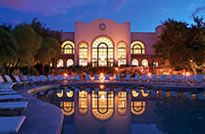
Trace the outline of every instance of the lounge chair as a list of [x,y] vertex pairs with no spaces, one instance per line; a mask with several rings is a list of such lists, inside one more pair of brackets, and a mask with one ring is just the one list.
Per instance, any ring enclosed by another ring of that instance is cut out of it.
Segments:
[[171,82],[175,82],[177,79],[178,75],[172,75],[170,79],[168,80]]
[[66,78],[67,81],[71,81],[72,80],[70,75],[69,74]]
[[148,75],[142,75],[141,78],[141,80],[146,81],[149,79]]
[[183,75],[177,75],[177,81],[179,82],[183,82]]
[[14,117],[0,117],[0,125],[1,123],[0,128],[0,134],[13,134],[18,132],[21,127],[23,123],[26,118],[25,116],[18,116]]
[[30,81],[31,81],[35,83],[36,83],[40,82],[37,77],[38,76],[32,75],[29,77]]
[[152,81],[158,81],[159,78],[158,75],[155,74],[154,73],[150,79]]
[[118,74],[115,76],[115,80],[120,80],[120,74]]
[[94,77],[94,80],[99,80],[99,75],[97,73]]
[[21,100],[26,99],[22,96],[17,94],[18,95],[1,95],[0,97],[0,101],[6,101],[17,100]]
[[135,76],[134,80],[139,80],[139,75],[135,74]]
[[45,94],[45,91],[40,91],[42,92],[38,92],[40,93],[37,95],[42,96]]
[[75,75],[74,78],[74,80],[80,81],[81,79],[79,75]]
[[1,101],[0,106],[0,115],[18,115],[22,114],[25,110],[28,104],[28,102],[21,101],[19,102],[4,102],[2,103]]
[[29,81],[22,81],[18,75],[14,75],[15,81],[16,79],[17,84],[21,84],[19,85],[24,84],[22,85],[27,86],[29,83]]
[[196,82],[200,83],[204,81],[204,75],[202,74],[198,75],[194,75],[193,77],[195,83]]
[[86,81],[90,81],[91,79],[90,80],[90,76],[91,75],[87,74],[86,73],[85,78]]
[[154,96],[156,96],[157,95],[156,90],[150,90],[150,94]]
[[0,92],[0,95],[8,95],[17,94],[17,92],[13,91],[6,91],[4,92]]
[[169,77],[169,75],[161,75],[160,77],[160,81],[163,82],[168,81]]
[[50,81],[54,81],[53,75],[48,75],[48,80]]
[[184,93],[186,98],[192,98],[192,94],[188,92],[186,92]]
[[41,82],[46,82],[47,80],[46,76],[42,75],[39,76]]
[[65,78],[61,75],[56,75],[55,78],[57,81],[63,81],[64,79]]
[[[13,81],[9,75],[5,75],[5,77],[8,83],[10,83],[14,85],[18,83],[14,82]],[[21,84],[23,83],[19,83],[17,84]]]
[[15,91],[11,88],[7,88],[9,89],[3,88],[5,89],[0,89],[0,92],[10,92]]
[[175,91],[171,91],[171,95],[175,97],[177,97],[177,93]]
[[197,98],[201,100],[205,100],[205,97],[203,92],[198,94],[197,93]]
[[163,90],[159,91],[161,92],[161,95],[166,97],[167,96],[165,91],[161,91]]
[[131,76],[130,74],[127,74],[125,78],[125,80],[130,80]]
[[52,95],[54,91],[53,90],[49,90],[47,93],[48,95]]
[[110,80],[110,75],[108,74],[105,75],[105,80]]

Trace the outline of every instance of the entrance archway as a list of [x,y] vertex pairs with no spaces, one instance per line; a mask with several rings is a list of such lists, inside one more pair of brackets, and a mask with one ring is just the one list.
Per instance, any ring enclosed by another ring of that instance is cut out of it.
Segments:
[[113,54],[114,56],[113,51],[113,44],[111,40],[109,38],[105,37],[100,37],[98,38],[93,42],[92,47],[92,66],[96,67],[97,66],[113,66]]

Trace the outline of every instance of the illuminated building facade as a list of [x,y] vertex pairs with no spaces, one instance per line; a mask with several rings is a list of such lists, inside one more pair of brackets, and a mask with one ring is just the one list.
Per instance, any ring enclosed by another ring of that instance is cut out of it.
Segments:
[[79,22],[75,22],[75,32],[62,32],[62,42],[61,46],[62,50],[61,58],[57,62],[57,67],[82,66],[91,66],[95,67],[102,66],[120,66],[124,65],[135,66],[157,66],[164,63],[161,58],[157,58],[154,53],[153,45],[156,41],[161,32],[161,26],[158,26],[155,30],[155,32],[148,32],[144,33],[140,32],[130,32],[130,23],[126,22],[119,24],[111,20],[105,19],[97,19],[86,24]]

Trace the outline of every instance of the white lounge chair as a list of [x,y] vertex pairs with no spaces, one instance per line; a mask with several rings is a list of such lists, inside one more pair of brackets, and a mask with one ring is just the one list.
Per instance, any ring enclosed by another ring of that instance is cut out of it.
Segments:
[[139,75],[136,74],[134,80],[139,80]]
[[47,80],[46,76],[42,75],[39,76],[41,82],[46,82]]
[[3,115],[14,115],[15,112],[15,115],[18,115],[22,113],[26,108],[28,104],[28,102],[18,101],[20,102],[4,102],[2,103],[1,101],[0,106],[0,114]]
[[160,81],[165,82],[163,81],[168,81],[169,77],[169,75],[161,75],[160,77]]
[[38,76],[32,75],[29,77],[30,81],[31,81],[35,83],[40,82],[37,77]]
[[180,82],[184,81],[183,80],[183,75],[178,75],[177,77],[177,81]]
[[159,78],[158,75],[155,74],[154,73],[150,79],[152,81],[158,81]]
[[130,80],[131,76],[130,74],[127,74],[125,78],[125,80]]
[[120,74],[116,74],[118,75],[115,75],[115,80],[120,80]]
[[50,81],[54,81],[53,75],[48,75],[48,80]]
[[3,88],[5,89],[0,89],[0,92],[10,92],[15,91],[11,88],[7,88],[9,89]]
[[14,75],[14,77],[16,81],[16,83],[21,84],[26,84],[22,81],[21,81],[20,77],[18,75]]
[[57,81],[63,81],[64,79],[65,78],[61,75],[56,75],[55,78]]
[[94,80],[99,80],[99,75],[97,73],[94,77]]
[[4,92],[0,92],[0,95],[8,95],[17,94],[17,92],[13,91],[6,91]]
[[168,80],[171,82],[175,82],[177,79],[178,75],[172,75],[170,79]]
[[198,75],[194,75],[194,77],[193,77],[195,82],[196,82],[200,83],[204,81],[204,75],[202,74]]
[[110,80],[110,75],[108,74],[105,75],[105,80]]
[[[9,75],[5,75],[5,77],[8,83],[10,83],[14,85],[18,83],[14,82],[13,81]],[[20,84],[19,82],[18,84]]]
[[26,99],[22,96],[17,94],[18,95],[1,95],[0,97],[0,101],[4,101],[15,100],[21,100]]
[[79,75],[75,75],[74,78],[74,80],[80,81],[81,79]]
[[85,80],[88,81],[92,80],[91,79],[89,74],[86,74],[85,76]]
[[0,117],[0,125],[1,123],[0,128],[0,134],[13,134],[18,132],[21,127],[23,123],[26,118],[25,116],[19,116],[15,117]]
[[142,75],[141,78],[141,80],[146,81],[149,79],[148,75]]
[[69,74],[66,78],[66,80],[71,81],[72,80],[70,75]]

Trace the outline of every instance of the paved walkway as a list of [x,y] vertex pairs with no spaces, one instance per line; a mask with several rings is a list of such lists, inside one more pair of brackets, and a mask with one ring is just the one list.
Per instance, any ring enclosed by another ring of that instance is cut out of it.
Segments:
[[16,91],[23,95],[29,103],[27,108],[23,115],[27,116],[26,117],[26,119],[18,134],[60,134],[64,116],[63,115],[60,109],[54,105],[50,104],[47,103],[35,98],[27,93],[28,89],[24,89],[20,88],[22,89],[16,89]]

